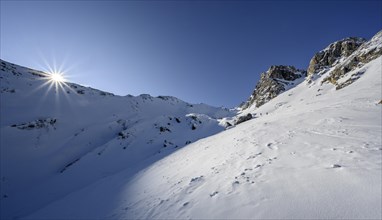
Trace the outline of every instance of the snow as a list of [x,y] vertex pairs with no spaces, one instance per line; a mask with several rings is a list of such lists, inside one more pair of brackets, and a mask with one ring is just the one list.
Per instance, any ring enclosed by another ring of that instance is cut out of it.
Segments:
[[[1,101],[0,113],[1,151],[1,219],[221,219],[382,219],[382,105],[378,104],[382,99],[382,56],[348,73],[337,82],[345,81],[351,77],[358,77],[353,83],[339,90],[332,84],[322,82],[336,66],[312,78],[307,84],[301,78],[275,98],[258,108],[253,105],[245,110],[217,108],[202,104],[190,104],[171,96],[154,97],[144,94],[137,96],[118,96],[91,88],[69,83],[61,89],[44,85],[43,73],[1,61],[0,83]],[[369,42],[361,46],[357,53],[381,47],[380,33]],[[252,119],[225,129],[227,121],[233,125],[237,118],[249,114],[253,115]],[[337,65],[342,65],[348,59],[340,59]]]
[[[296,219],[377,219],[381,219],[381,159],[382,107],[378,103],[381,98],[381,68],[382,56],[364,66],[365,72],[359,80],[340,90],[335,90],[334,85],[315,83],[308,85],[302,83],[260,107],[245,111],[255,113],[257,117],[218,134],[202,139],[176,151],[168,153],[166,157],[155,156],[132,168],[128,168],[99,179],[91,184],[68,194],[27,216],[26,219],[83,218],[113,219],[138,218],[200,218],[229,219],[236,218],[277,219],[281,218]],[[77,175],[90,171],[89,167],[84,167]],[[106,160],[109,164],[116,155]]]
[[135,171],[146,165],[145,160],[155,161],[192,142],[224,130],[224,126],[219,125],[220,118],[236,115],[235,111],[222,108],[211,107],[205,104],[190,104],[173,97],[154,97],[147,95],[121,97],[105,92],[70,83],[63,84],[63,89],[47,84],[46,74],[1,61],[1,106],[0,110],[1,120],[1,218],[11,218],[26,215],[72,192],[87,186],[98,180],[127,169]]

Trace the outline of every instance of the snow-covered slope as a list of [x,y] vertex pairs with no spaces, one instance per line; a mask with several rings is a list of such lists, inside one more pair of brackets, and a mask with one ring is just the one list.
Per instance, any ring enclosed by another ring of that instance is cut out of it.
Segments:
[[[150,219],[186,218],[235,219],[241,218],[272,219],[382,219],[382,190],[382,56],[377,56],[382,40],[382,36],[377,34],[372,40],[361,45],[352,52],[358,54],[372,54],[372,59],[367,55],[363,62],[346,71],[337,79],[339,83],[353,77],[353,82],[339,89],[327,80],[339,66],[344,65],[354,54],[338,57],[334,64],[296,85],[289,87],[259,107],[251,105],[236,116],[251,115],[252,119],[226,129],[219,125],[235,121],[234,112],[202,105],[190,105],[172,97],[155,98],[145,95],[134,97],[120,97],[76,85],[58,101],[55,92],[45,94],[46,89],[36,89],[42,83],[22,68],[22,77],[10,69],[2,71],[1,122],[1,205],[2,217],[19,217],[29,219]],[[193,142],[180,149],[191,137]]]
[[106,219],[117,218],[121,219],[130,218],[212,218],[216,219],[227,218],[316,219],[332,219],[336,218],[353,219],[381,219],[381,159],[382,105],[377,103],[381,100],[381,69],[382,59],[381,57],[364,66],[365,72],[361,78],[344,89],[336,91],[331,84],[316,84],[310,87],[303,83],[265,104],[256,110],[263,115],[216,135],[196,142],[143,169],[132,177],[128,170],[99,181],[60,200],[55,202],[33,214],[28,218],[97,218]]
[[1,217],[6,218],[26,215],[70,193],[88,185],[99,179],[109,176],[122,170],[129,170],[133,173],[146,165],[145,160],[155,161],[192,142],[224,130],[219,124],[219,118],[235,115],[235,112],[226,109],[213,107],[203,104],[190,104],[173,97],[164,96],[154,97],[147,95],[121,97],[105,92],[70,83],[63,85],[54,85],[44,73],[1,61],[1,106],[0,111],[1,123]]

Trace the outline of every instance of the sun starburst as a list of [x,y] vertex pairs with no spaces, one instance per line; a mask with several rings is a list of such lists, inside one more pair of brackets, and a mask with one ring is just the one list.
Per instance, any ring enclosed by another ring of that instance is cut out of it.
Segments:
[[51,73],[50,75],[50,79],[56,83],[62,83],[66,81],[66,79],[64,77],[63,73]]
[[72,94],[76,94],[76,93],[70,85],[71,85],[68,81],[67,75],[65,71],[63,69],[61,65],[60,68],[56,68],[55,61],[53,65],[53,66],[46,64],[43,72],[40,72],[41,78],[40,78],[43,82],[41,85],[36,88],[36,91],[45,88],[45,93],[42,98],[46,98],[49,94],[55,94],[57,102],[61,98],[59,97],[64,97],[68,100],[70,100],[69,94],[72,93]]

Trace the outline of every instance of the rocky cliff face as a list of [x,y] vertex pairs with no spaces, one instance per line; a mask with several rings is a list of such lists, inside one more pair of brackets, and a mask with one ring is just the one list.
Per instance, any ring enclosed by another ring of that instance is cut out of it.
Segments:
[[323,50],[315,54],[311,60],[309,64],[308,71],[308,76],[312,76],[314,74],[322,74],[338,63],[342,59],[348,57],[363,44],[366,40],[362,38],[350,37],[333,43]]
[[[350,55],[343,59],[343,61],[337,64],[327,77],[323,81],[322,83],[329,82],[335,85],[337,90],[343,88],[352,83],[356,80],[362,75],[364,71],[361,67],[382,55],[382,31],[379,31],[371,40],[366,42],[361,45]],[[347,73],[357,68],[361,68],[360,71],[354,73],[349,77]]]
[[296,84],[296,80],[306,76],[306,71],[298,69],[292,66],[286,66],[280,65],[278,66],[271,66],[266,72],[261,74],[261,77],[253,93],[248,100],[248,101],[243,104],[242,107],[244,109],[254,104],[258,107],[264,104],[286,90],[291,86]]
[[[379,31],[372,39],[368,41],[363,38],[355,37],[346,38],[331,44],[323,50],[314,55],[309,64],[307,71],[299,70],[292,66],[271,66],[269,70],[262,74],[261,78],[249,99],[240,106],[243,110],[253,105],[259,107],[280,94],[298,83],[297,80],[305,76],[308,83],[319,78],[321,83],[331,83],[336,86],[337,90],[345,87],[361,77],[365,70],[360,67],[382,55],[382,31]],[[359,71],[352,71],[359,67]],[[319,77],[326,74],[323,78]]]

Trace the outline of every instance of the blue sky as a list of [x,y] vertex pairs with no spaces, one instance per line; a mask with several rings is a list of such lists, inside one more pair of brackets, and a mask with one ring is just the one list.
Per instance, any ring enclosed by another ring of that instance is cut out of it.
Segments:
[[217,106],[232,107],[247,99],[252,92],[262,72],[266,71],[270,65],[293,65],[299,68],[307,68],[309,61],[314,54],[336,40],[351,36],[370,38],[382,28],[382,1],[361,1],[52,1],[1,1],[1,59],[21,65],[43,70],[50,66],[62,66],[71,81],[120,95],[149,93],[154,96],[161,95],[172,95],[192,103],[205,103]]

